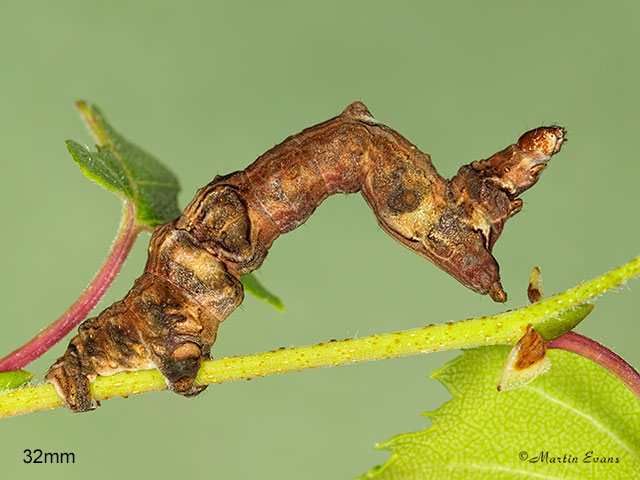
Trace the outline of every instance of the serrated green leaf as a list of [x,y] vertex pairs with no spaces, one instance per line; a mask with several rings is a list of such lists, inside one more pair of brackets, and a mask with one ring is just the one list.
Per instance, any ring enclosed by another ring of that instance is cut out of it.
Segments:
[[259,299],[261,299],[281,312],[284,312],[284,307],[280,298],[265,288],[253,274],[248,274],[241,277],[241,281],[245,290]]
[[34,376],[34,374],[28,371],[22,370],[15,370],[17,371],[0,372],[0,391],[12,390],[20,387],[28,383]]
[[180,189],[176,176],[166,167],[154,157],[126,139],[111,127],[98,107],[84,102],[77,102],[78,109],[98,144],[95,151],[72,140],[67,141],[69,152],[87,177],[111,191],[124,198],[131,200],[136,205],[136,218],[138,223],[150,227],[165,223],[179,216],[180,212],[177,202],[177,195]]
[[[513,391],[496,392],[496,380],[509,351],[509,347],[485,347],[467,351],[432,374],[455,397],[435,412],[426,414],[435,424],[428,430],[398,435],[378,446],[395,453],[387,463],[370,471],[361,479],[406,479],[465,480],[538,479],[613,480],[640,478],[640,402],[620,381],[597,364],[571,353],[555,350],[548,351],[552,364],[550,372],[536,379],[530,384]],[[592,461],[597,457],[606,463]]]

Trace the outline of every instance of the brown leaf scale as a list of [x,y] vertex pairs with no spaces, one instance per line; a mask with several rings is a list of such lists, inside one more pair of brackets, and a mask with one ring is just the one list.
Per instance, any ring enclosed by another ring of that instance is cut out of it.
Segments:
[[536,332],[532,325],[527,326],[527,332],[519,342],[520,350],[514,366],[515,370],[523,370],[540,361],[546,356],[546,343],[540,334]]
[[200,190],[178,219],[156,228],[149,245],[149,256],[144,272],[122,302],[117,302],[97,316],[84,322],[65,353],[51,368],[45,379],[53,383],[71,411],[88,411],[96,406],[89,393],[89,382],[97,376],[157,366],[173,391],[190,397],[205,389],[193,383],[202,360],[207,359],[219,325],[243,300],[240,276],[259,268],[276,238],[302,224],[328,195],[361,191],[382,229],[402,244],[436,264],[470,289],[505,302],[496,261],[490,253],[507,219],[521,210],[522,202],[517,196],[534,184],[551,156],[559,151],[565,135],[561,127],[541,127],[524,134],[517,143],[486,159],[462,167],[450,181],[439,175],[428,156],[394,130],[379,123],[362,103],[354,102],[340,115],[292,136],[260,157],[244,170],[217,178]]

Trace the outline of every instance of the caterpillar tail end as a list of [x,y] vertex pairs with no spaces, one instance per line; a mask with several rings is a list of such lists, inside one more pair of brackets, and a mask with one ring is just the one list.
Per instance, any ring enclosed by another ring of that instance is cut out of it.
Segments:
[[[53,384],[57,392],[63,400],[65,407],[73,413],[88,412],[96,409],[101,404],[91,396],[90,384],[97,377],[96,373],[82,365],[81,358],[72,344],[66,352],[49,370],[45,377],[46,381]],[[200,385],[195,383],[195,379],[201,360],[192,361],[183,362],[162,362],[161,367],[162,373],[167,377],[166,382],[169,390],[186,397],[194,397],[206,389],[208,385]]]
[[95,374],[91,375],[82,365],[75,349],[71,345],[66,353],[51,367],[45,377],[45,380],[53,384],[57,392],[62,398],[67,409],[74,413],[91,411],[97,408],[100,404],[91,396],[90,385],[92,376],[95,380]]

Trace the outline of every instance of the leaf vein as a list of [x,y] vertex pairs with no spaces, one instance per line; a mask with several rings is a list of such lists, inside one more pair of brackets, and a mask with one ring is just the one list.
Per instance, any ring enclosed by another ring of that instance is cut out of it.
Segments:
[[535,392],[541,396],[563,407],[573,413],[589,421],[597,428],[601,430],[629,452],[633,459],[638,463],[640,463],[640,458],[631,446],[618,435],[601,422],[594,417],[586,414],[573,406],[541,390],[535,388],[530,385],[526,385],[528,386],[522,387]]

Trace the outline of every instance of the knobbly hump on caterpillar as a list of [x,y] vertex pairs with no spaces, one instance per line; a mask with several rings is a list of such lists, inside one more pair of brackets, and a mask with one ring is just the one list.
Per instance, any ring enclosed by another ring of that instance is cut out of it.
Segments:
[[123,300],[117,302],[94,318],[85,321],[79,328],[78,335],[72,339],[66,353],[51,368],[45,379],[55,385],[70,411],[88,411],[98,406],[90,397],[89,384],[97,375],[109,375],[125,370],[136,370],[157,367],[165,377],[170,389],[182,395],[191,396],[201,392],[205,387],[196,385],[194,381],[202,361],[208,358],[210,349],[215,340],[218,324],[241,303],[244,294],[239,279],[229,273],[224,263],[205,249],[190,232],[175,227],[175,221],[157,228],[152,236],[149,248],[149,258],[143,274]]
[[340,115],[294,135],[270,150],[245,169],[215,180],[201,189],[179,218],[154,230],[145,271],[125,298],[82,324],[65,353],[50,369],[45,378],[55,386],[71,412],[88,411],[97,406],[90,393],[90,382],[98,375],[110,375],[120,371],[157,367],[166,378],[171,391],[190,397],[205,389],[194,382],[202,360],[207,359],[219,325],[244,299],[239,277],[259,267],[276,238],[302,224],[328,195],[361,191],[382,229],[408,248],[430,260],[469,288],[502,303],[507,298],[500,283],[498,263],[490,253],[507,220],[521,209],[522,201],[517,197],[536,182],[542,169],[563,144],[564,130],[559,127],[541,127],[524,134],[518,142],[486,159],[462,167],[450,181],[439,175],[428,157],[397,132],[379,123],[362,103],[354,102]]

